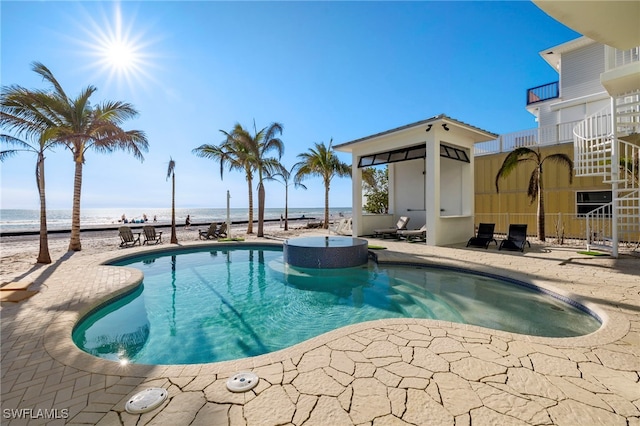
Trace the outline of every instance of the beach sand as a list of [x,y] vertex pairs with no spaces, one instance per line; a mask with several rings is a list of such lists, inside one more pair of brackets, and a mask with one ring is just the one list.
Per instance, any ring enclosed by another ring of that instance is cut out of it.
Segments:
[[[4,287],[8,284],[18,282],[32,282],[51,265],[36,264],[39,248],[39,235],[0,237],[0,286]],[[254,223],[254,234],[246,235],[246,224],[232,226],[231,237],[243,237],[245,241],[271,239],[282,240],[313,231],[315,233],[327,233],[327,230],[311,229],[306,229],[306,221],[289,221],[289,231],[284,231],[278,223],[265,223],[264,229],[265,237],[261,238],[256,237],[257,223]],[[73,257],[89,256],[107,251],[121,252],[127,249],[119,247],[120,240],[117,229],[106,231],[86,231],[81,233],[82,251],[72,253]],[[70,232],[49,234],[48,239],[50,256],[53,264],[62,260],[67,253],[70,236]],[[206,231],[207,226],[193,226],[188,230],[182,225],[176,227],[178,243],[198,241],[198,229]],[[170,235],[170,228],[161,228],[163,245],[169,245]]]
[[[8,236],[0,237],[0,287],[4,287],[9,284],[19,282],[26,284],[35,280],[52,265],[36,264],[39,247],[39,235],[26,235],[24,236]],[[331,231],[316,228],[308,229],[307,220],[289,221],[289,231],[284,231],[280,226],[279,222],[266,222],[264,228],[265,238],[256,237],[257,223],[254,223],[254,234],[246,234],[246,224],[233,225],[231,237],[243,237],[247,241],[281,240],[307,234],[326,235]],[[120,241],[118,231],[114,229],[106,231],[85,231],[81,233],[82,250],[78,252],[70,252],[74,257],[89,256],[107,251],[122,252],[128,249],[119,247]],[[68,253],[67,249],[69,244],[70,232],[50,234],[48,238],[49,248],[52,264],[62,261]],[[181,225],[176,228],[178,243],[193,242],[198,240],[198,230],[206,231],[207,227],[199,225],[186,229]],[[157,230],[163,232],[163,245],[169,245],[170,235],[170,228],[164,227]],[[636,258],[640,256],[640,252],[629,249],[620,249],[623,253]],[[577,250],[585,248],[582,244],[565,244],[564,248],[573,246]],[[552,242],[543,243],[530,238],[531,242],[538,245],[553,246]]]

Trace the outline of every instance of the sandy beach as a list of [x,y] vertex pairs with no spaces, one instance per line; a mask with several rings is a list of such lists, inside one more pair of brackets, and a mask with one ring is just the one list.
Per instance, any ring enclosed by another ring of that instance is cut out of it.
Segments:
[[[33,281],[45,270],[48,265],[36,264],[39,247],[39,235],[25,235],[23,236],[6,236],[0,238],[0,286],[17,281]],[[82,251],[73,253],[73,257],[80,257],[89,256],[108,251],[121,251],[127,248],[119,248],[120,240],[117,229],[106,231],[83,231],[81,235]],[[294,237],[312,230],[306,228],[307,220],[302,221],[289,221],[289,231],[284,231],[278,222],[265,223],[264,231],[266,239],[284,239]],[[48,237],[49,250],[53,264],[63,258],[67,252],[70,236],[70,232],[51,234]],[[206,230],[206,226],[193,226],[189,229],[185,229],[183,225],[179,225],[176,229],[179,244],[198,240],[199,230]],[[257,223],[254,223],[254,234],[246,234],[246,224],[232,225],[231,236],[236,237],[241,237],[246,240],[259,239],[256,235]],[[157,230],[163,232],[162,238],[163,244],[168,245],[170,237],[170,228],[163,227]],[[315,232],[329,232],[325,230],[314,229]]]

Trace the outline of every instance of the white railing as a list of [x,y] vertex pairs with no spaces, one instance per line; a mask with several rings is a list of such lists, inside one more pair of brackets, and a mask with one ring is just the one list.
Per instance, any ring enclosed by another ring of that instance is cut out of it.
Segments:
[[632,49],[621,50],[605,45],[605,71],[609,71],[613,69],[625,66],[640,61],[640,47],[638,46],[631,48]]
[[611,251],[612,245],[612,241],[611,237],[612,233],[612,225],[611,214],[612,204],[609,203],[591,211],[586,214],[585,220],[587,241],[587,249],[598,248]]
[[573,141],[573,128],[581,121],[572,121],[555,125],[551,125],[504,134],[494,140],[475,144],[474,151],[475,156],[509,152],[518,147],[532,147],[567,143]]
[[630,191],[640,188],[640,146],[629,143],[623,141],[619,141],[619,150],[621,182],[619,189]]
[[611,154],[613,134],[611,115],[611,108],[609,106],[579,122],[573,129],[574,139],[574,168],[576,176],[598,176],[609,177],[611,170]]
[[624,138],[631,135],[640,136],[640,91],[629,93],[616,98],[616,112],[617,124],[616,122],[618,136]]
[[614,63],[615,67],[620,67],[632,63],[640,61],[640,47],[638,46],[625,50],[621,50],[615,49],[615,61]]
[[619,236],[621,240],[632,241],[640,236],[640,190],[636,190],[614,200],[614,205],[618,213],[618,218]]

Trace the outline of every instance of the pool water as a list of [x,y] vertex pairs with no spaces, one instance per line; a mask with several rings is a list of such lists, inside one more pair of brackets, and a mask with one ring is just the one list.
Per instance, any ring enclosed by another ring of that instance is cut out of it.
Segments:
[[144,283],[133,291],[98,308],[81,320],[74,329],[73,340],[84,351],[106,359],[146,364],[185,364],[214,362],[241,358],[273,352],[347,325],[383,318],[431,318],[538,336],[565,337],[589,334],[601,326],[597,319],[568,303],[523,286],[481,275],[438,268],[368,264],[361,267],[332,270],[302,269],[284,265],[280,248],[247,247],[185,251],[144,256],[116,263],[141,269],[144,274]]

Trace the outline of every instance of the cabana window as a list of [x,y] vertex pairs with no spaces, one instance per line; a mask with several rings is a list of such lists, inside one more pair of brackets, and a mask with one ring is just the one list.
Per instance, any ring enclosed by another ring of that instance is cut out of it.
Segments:
[[[410,160],[424,158],[426,154],[426,146],[423,144],[406,148],[369,155],[361,157],[358,162],[358,167],[360,168]],[[440,144],[440,157],[449,158],[455,160],[470,163],[469,157],[466,151],[446,145]]]
[[416,159],[424,158],[426,154],[426,148],[424,144],[411,147],[380,153],[360,157],[358,163],[358,167],[361,168],[370,166],[379,165]]
[[464,162],[470,163],[470,161],[466,151],[460,149],[445,145],[441,144],[440,147],[440,156],[443,157]]

